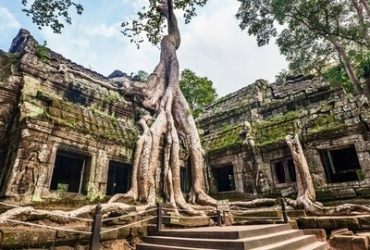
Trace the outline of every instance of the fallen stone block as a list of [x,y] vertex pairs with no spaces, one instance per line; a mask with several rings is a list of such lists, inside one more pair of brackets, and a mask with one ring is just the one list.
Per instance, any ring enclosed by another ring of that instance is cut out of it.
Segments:
[[340,235],[336,235],[331,238],[329,242],[331,247],[337,250],[367,250],[369,246],[369,241],[367,237],[365,236],[352,236]]

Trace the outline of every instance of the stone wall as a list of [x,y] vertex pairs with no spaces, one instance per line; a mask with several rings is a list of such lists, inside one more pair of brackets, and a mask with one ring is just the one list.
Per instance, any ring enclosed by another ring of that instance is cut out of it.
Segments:
[[[1,151],[0,156],[2,169],[1,182],[1,189],[4,196],[24,200],[38,200],[56,195],[58,192],[50,192],[55,163],[58,155],[68,160],[83,159],[83,164],[81,178],[73,181],[81,182],[78,192],[92,199],[104,196],[107,190],[108,170],[111,161],[131,165],[134,145],[137,137],[137,132],[133,122],[134,111],[131,102],[117,92],[105,88],[103,84],[113,84],[110,79],[76,64],[43,46],[39,45],[26,30],[21,30],[14,40],[8,53],[0,52],[0,63],[7,71],[1,73],[0,84],[0,120]],[[64,178],[64,173],[60,173],[60,179]],[[67,185],[73,185],[71,180]]]
[[[290,76],[284,83],[274,83],[270,84],[263,80],[258,80],[254,83],[238,91],[221,98],[207,108],[198,120],[204,146],[207,152],[210,166],[209,171],[211,175],[211,189],[216,194],[218,182],[228,181],[217,178],[218,168],[231,165],[235,184],[229,191],[244,192],[246,198],[252,198],[258,196],[295,196],[295,189],[294,165],[291,159],[291,154],[285,141],[285,136],[294,133],[298,133],[307,159],[317,192],[322,193],[335,191],[338,198],[352,198],[367,193],[358,190],[369,190],[369,171],[370,165],[368,133],[369,129],[368,118],[370,113],[367,105],[362,105],[353,97],[345,93],[343,89],[332,89],[329,84],[316,77],[299,75],[294,77]],[[347,167],[335,162],[341,161],[341,154],[349,153],[357,163]],[[334,159],[331,164],[329,157]]]

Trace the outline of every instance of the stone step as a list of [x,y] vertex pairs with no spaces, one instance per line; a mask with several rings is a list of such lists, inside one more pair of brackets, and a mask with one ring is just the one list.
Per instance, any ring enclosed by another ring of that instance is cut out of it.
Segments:
[[176,246],[160,245],[144,243],[140,243],[136,245],[136,250],[223,250],[221,249],[201,248],[197,248],[181,247]]
[[296,250],[326,250],[330,249],[329,244],[326,242],[317,241],[313,243],[306,246],[302,247]]
[[167,230],[163,230],[151,236],[144,237],[141,243],[137,243],[137,250],[169,250],[173,249],[194,250],[247,250],[251,249],[256,250],[325,250],[329,249],[328,243],[318,241],[314,235],[304,235],[302,230],[292,229],[290,225],[286,224],[278,225],[264,225],[242,226],[218,227],[213,227]]
[[270,225],[253,225],[243,226],[223,227],[193,228],[189,229],[185,229],[163,230],[154,234],[157,236],[163,236],[191,238],[196,238],[219,239],[238,239],[257,236],[277,232],[283,231],[291,229],[290,225],[286,224],[272,224]]
[[[309,249],[313,250],[317,248],[304,248],[316,242],[317,242],[316,237],[313,235],[303,235],[301,236],[292,238],[287,240],[266,245],[256,248],[247,248],[250,250],[288,250],[286,249],[292,250],[296,249],[296,250],[300,249],[304,249],[308,250]],[[324,245],[326,244],[322,244],[324,248],[318,248],[318,249],[322,250],[326,250],[330,248],[325,248]],[[313,247],[317,247],[315,244]]]
[[233,249],[247,249],[261,246],[274,243],[275,242],[284,241],[296,237],[302,236],[303,232],[299,230],[285,230],[283,231],[251,237],[239,239],[220,239],[198,238],[171,237],[163,236],[149,236],[144,238],[143,241],[146,243],[156,244],[158,245],[179,246],[193,248],[210,248]]

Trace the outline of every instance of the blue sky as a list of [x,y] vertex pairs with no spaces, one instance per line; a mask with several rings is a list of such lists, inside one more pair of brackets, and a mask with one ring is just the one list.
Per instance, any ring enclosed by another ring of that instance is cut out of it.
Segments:
[[[74,62],[107,76],[116,69],[129,73],[143,70],[150,73],[159,61],[159,49],[148,43],[143,44],[139,49],[121,34],[121,23],[131,17],[149,0],[98,0],[80,1],[84,8],[84,12],[81,16],[76,14],[72,14],[72,25],[66,25],[61,34],[55,34],[47,27],[41,30],[21,11],[23,7],[20,0],[0,0],[0,50],[8,51],[12,40],[21,28],[29,30],[35,39],[41,44],[46,41],[48,47]],[[238,2],[234,0],[210,0],[206,6],[198,10],[198,14],[189,25],[183,25],[183,21],[180,17],[182,41],[178,54],[180,65],[180,70],[190,69],[200,76],[209,78],[220,96],[233,92],[252,83],[258,79],[266,79],[272,82],[276,74],[287,65],[274,43],[263,47],[258,47],[254,37],[249,37],[246,31],[241,31],[234,16],[238,8]]]

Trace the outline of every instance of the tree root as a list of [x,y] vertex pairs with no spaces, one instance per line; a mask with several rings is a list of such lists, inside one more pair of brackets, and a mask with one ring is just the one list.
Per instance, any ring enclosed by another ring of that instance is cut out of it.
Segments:
[[269,207],[278,204],[277,200],[276,199],[268,198],[258,198],[260,199],[255,199],[250,201],[238,202],[234,202],[230,203],[231,208],[232,207],[243,208],[250,208],[265,207]]
[[[95,211],[96,205],[88,205],[71,211],[51,210],[53,211],[37,209],[29,206],[25,207],[21,207],[10,209],[0,215],[0,223],[5,224],[7,219],[17,220],[22,221],[31,221],[48,220],[55,223],[62,224],[67,224],[72,222],[83,221],[87,221],[79,219],[91,219]],[[137,207],[132,206],[121,203],[104,203],[106,204],[101,204],[102,208],[102,213],[103,217],[108,217],[111,213],[118,214],[129,213],[127,212],[137,211]]]

